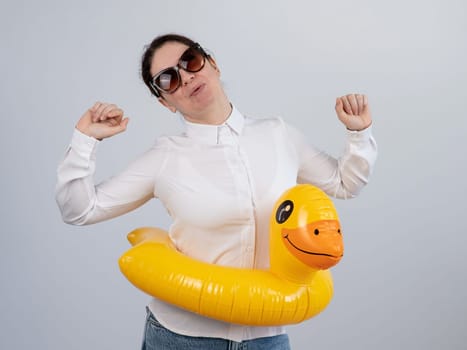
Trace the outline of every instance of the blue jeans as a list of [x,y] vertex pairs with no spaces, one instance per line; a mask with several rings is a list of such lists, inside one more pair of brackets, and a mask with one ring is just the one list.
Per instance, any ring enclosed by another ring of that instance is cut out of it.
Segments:
[[142,350],[233,350],[290,350],[289,340],[287,335],[283,334],[276,336],[253,339],[239,342],[219,338],[197,337],[186,336],[172,332],[161,325],[148,309],[147,314]]

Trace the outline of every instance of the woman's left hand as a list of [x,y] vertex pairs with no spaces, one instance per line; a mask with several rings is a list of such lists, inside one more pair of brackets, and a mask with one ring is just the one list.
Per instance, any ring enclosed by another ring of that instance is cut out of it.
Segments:
[[344,96],[336,98],[336,104],[335,108],[337,115],[339,119],[349,130],[356,131],[360,131],[368,127],[372,122],[371,113],[369,108],[367,96],[362,94],[349,94]]

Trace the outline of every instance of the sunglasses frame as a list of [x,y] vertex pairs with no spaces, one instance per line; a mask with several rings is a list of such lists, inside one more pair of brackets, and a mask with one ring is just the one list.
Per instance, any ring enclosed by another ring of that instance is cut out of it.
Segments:
[[[209,59],[209,55],[206,52],[200,45],[199,43],[195,43],[188,47],[183,53],[180,57],[178,61],[176,66],[168,67],[162,70],[152,77],[149,83],[156,97],[160,98],[162,97],[162,93],[171,94],[178,90],[182,83],[182,79],[178,70],[182,69],[186,71],[191,73],[195,73],[201,71],[204,67],[206,63],[206,59]],[[199,70],[193,71],[188,70],[184,68],[180,65],[180,61],[182,58],[189,50],[195,50],[199,52],[202,56],[203,62]],[[175,70],[176,74],[178,78],[178,85],[174,90],[170,91],[166,91],[161,88],[155,83],[156,79],[160,77],[163,73],[169,70]]]

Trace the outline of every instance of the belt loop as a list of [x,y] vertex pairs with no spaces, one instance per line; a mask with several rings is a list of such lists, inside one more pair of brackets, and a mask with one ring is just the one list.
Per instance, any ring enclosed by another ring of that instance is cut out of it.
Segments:
[[229,341],[228,346],[228,350],[247,350],[247,343],[242,341],[243,342],[238,342],[230,340]]
[[146,323],[149,319],[151,314],[151,312],[148,306],[145,307],[146,311]]

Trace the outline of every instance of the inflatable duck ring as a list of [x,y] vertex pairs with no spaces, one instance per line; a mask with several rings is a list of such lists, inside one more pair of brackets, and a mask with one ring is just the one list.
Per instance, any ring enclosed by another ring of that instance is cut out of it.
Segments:
[[332,202],[326,194],[316,187],[309,185],[297,185],[284,193],[276,203],[270,221],[270,270],[260,270],[226,267],[200,262],[178,252],[165,231],[154,228],[139,228],[129,234],[128,239],[133,246],[121,257],[119,262],[121,271],[131,283],[143,291],[155,297],[201,315],[231,323],[260,326],[293,324],[301,322],[318,314],[326,307],[332,298],[333,290],[332,278],[328,269],[338,263],[343,255],[343,240],[337,213]]

